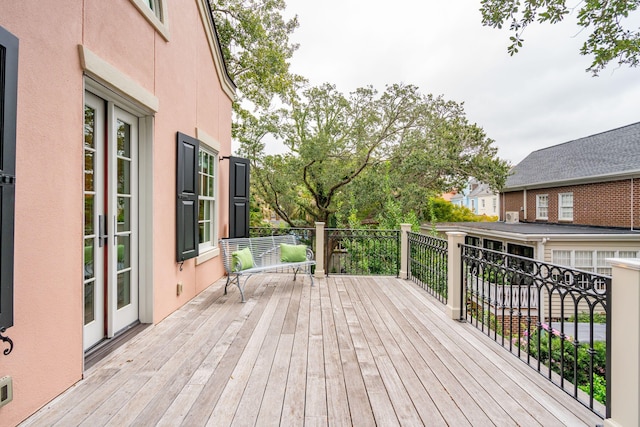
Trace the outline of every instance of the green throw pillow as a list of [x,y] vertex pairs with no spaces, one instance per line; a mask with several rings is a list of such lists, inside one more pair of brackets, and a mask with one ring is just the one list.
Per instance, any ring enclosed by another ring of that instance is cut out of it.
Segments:
[[232,253],[232,270],[237,272],[238,266],[241,270],[245,270],[253,267],[254,265],[252,254],[248,247],[241,250]]
[[281,261],[286,262],[301,262],[307,260],[306,253],[307,245],[293,245],[281,243]]

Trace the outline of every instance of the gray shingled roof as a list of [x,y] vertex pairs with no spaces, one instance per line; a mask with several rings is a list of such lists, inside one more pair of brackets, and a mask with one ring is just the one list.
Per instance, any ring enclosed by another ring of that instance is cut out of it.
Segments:
[[574,180],[589,180],[590,178],[621,175],[640,171],[640,122],[616,129],[582,138],[533,152],[512,169],[512,173],[508,178],[505,186],[506,190],[543,184],[561,183]]

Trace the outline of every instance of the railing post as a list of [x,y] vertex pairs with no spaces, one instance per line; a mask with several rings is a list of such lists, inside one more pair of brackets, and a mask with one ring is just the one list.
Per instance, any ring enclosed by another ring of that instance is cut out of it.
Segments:
[[401,256],[399,276],[402,279],[408,279],[408,265],[409,255],[408,234],[411,230],[411,224],[400,224],[401,230],[401,239],[400,246]]
[[465,242],[466,233],[462,232],[447,232],[448,242],[448,268],[447,272],[448,276],[447,284],[448,288],[447,298],[446,313],[449,318],[456,320],[461,319],[463,314],[462,309],[462,270],[461,249],[459,245]]
[[640,400],[640,259],[606,259],[612,264],[613,270],[610,297],[607,308],[610,323],[607,328],[607,332],[610,336],[609,361],[608,365],[610,384],[608,390],[610,403],[608,417],[605,421],[605,426],[613,427],[626,426],[640,426],[640,408],[638,404]]
[[323,278],[325,275],[324,265],[325,265],[324,259],[325,257],[325,227],[324,229],[325,223],[323,222],[315,222],[316,230],[316,249],[315,247],[316,266],[314,276],[317,278]]

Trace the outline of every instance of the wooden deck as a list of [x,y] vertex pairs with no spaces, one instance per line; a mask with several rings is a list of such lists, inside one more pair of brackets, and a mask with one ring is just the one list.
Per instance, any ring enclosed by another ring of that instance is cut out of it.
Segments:
[[315,281],[316,286],[310,288],[308,276],[293,282],[290,274],[264,274],[251,278],[246,290],[247,302],[241,305],[237,288],[223,296],[224,280],[216,283],[167,319],[145,330],[86,371],[84,379],[24,422],[23,426],[60,425],[213,426],[297,426],[356,425],[361,426],[426,425],[475,426],[598,425],[602,420],[468,324],[447,320],[443,306],[410,281],[391,278],[333,276]]

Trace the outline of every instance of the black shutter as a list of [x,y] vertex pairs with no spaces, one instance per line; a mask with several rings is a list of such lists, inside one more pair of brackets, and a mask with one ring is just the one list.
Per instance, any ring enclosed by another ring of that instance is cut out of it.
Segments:
[[199,240],[198,231],[198,177],[199,141],[194,138],[178,132],[177,137],[177,222],[176,226],[177,236],[177,261],[180,262],[197,256]]
[[248,159],[234,157],[230,157],[230,210],[229,215],[230,219],[229,238],[244,237],[249,237],[250,192],[250,167]]
[[18,39],[0,26],[0,331],[13,326],[13,294],[14,244],[15,192],[16,131],[17,87],[18,57]]

